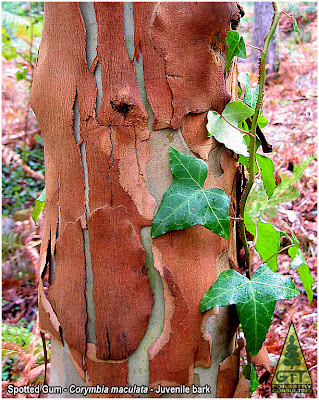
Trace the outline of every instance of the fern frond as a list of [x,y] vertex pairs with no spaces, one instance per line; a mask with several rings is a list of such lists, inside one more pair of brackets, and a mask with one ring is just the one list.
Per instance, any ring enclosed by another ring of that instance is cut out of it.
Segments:
[[2,10],[2,24],[5,24],[17,26],[28,26],[31,24],[30,23],[29,19],[15,14],[11,13],[8,11]]
[[9,253],[13,252],[22,247],[23,245],[22,241],[18,234],[15,232],[9,231],[11,232],[2,232],[2,257],[5,257],[9,255]]
[[31,177],[39,181],[44,181],[44,176],[41,174],[33,170],[28,166],[26,164],[21,158],[19,154],[13,151],[10,147],[3,145],[2,148],[2,158],[4,165],[13,170],[18,166],[16,165],[20,165],[25,173]]

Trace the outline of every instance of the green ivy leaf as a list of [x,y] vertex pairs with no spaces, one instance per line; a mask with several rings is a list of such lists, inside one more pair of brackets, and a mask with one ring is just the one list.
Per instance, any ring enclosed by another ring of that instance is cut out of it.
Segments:
[[234,55],[244,59],[247,59],[245,43],[242,36],[241,38],[239,34],[237,31],[230,30],[225,38],[226,41],[228,45],[228,53],[226,63],[226,70],[229,70],[231,66]]
[[291,230],[292,237],[291,237],[287,234],[285,235],[287,235],[291,242],[291,244],[295,244],[295,246],[291,247],[288,249],[288,253],[293,261],[297,253],[300,246],[300,243],[298,239],[292,231]]
[[243,85],[245,89],[243,102],[255,110],[256,106],[258,97],[258,93],[259,89],[257,85],[257,87],[252,89],[250,86],[249,78],[249,74],[245,72],[240,72],[238,75],[238,82],[242,84]]
[[249,155],[246,143],[245,142],[243,134],[232,126],[222,118],[222,116],[234,126],[238,127],[240,122],[253,115],[254,111],[241,101],[235,101],[227,104],[221,115],[214,111],[208,111],[208,121],[207,125],[208,137],[212,136],[219,142],[224,144],[227,148],[232,150],[236,153],[247,157]]
[[273,161],[269,158],[268,157],[257,154],[256,157],[259,166],[261,171],[261,178],[263,182],[268,198],[270,198],[273,194],[276,184],[274,176],[274,171],[275,169]]
[[[298,249],[294,257],[290,266],[290,269],[297,268],[299,275],[308,298],[309,304],[311,304],[313,299],[313,289],[312,291],[313,278],[310,273],[309,267],[300,249]],[[288,251],[291,249],[295,249],[295,247],[292,247],[288,249]]]
[[34,208],[32,214],[32,218],[36,225],[40,214],[45,205],[46,189],[45,187],[42,192],[38,198],[36,199]]
[[[257,239],[256,243],[255,248],[264,262],[265,262],[272,256],[278,252],[280,247],[280,235],[281,231],[274,227],[272,224],[259,219],[257,223]],[[255,224],[246,212],[244,215],[244,223],[246,228],[249,232],[255,236]],[[275,272],[277,269],[277,260],[278,254],[267,262],[268,267]]]
[[256,356],[261,348],[273,318],[273,314],[277,300],[292,298],[300,294],[291,279],[272,272],[266,264],[262,264],[250,280],[244,276],[233,270],[222,271],[217,280],[204,295],[200,304],[200,311],[203,312],[217,306],[224,306],[236,304],[237,313],[244,332],[248,348],[252,356]]
[[250,392],[253,393],[257,388],[259,384],[258,379],[257,373],[255,367],[251,362],[248,366],[248,364],[243,364],[243,374],[246,379],[250,380]]
[[[258,98],[259,87],[253,88],[250,87],[249,76],[249,74],[245,72],[240,72],[238,75],[238,86],[239,90],[238,93],[238,97],[240,97],[242,92],[241,85],[242,84],[244,88],[245,89],[244,94],[243,102],[255,110]],[[257,123],[260,128],[261,129],[265,127],[268,123],[268,121],[266,117],[262,115],[262,110],[260,111],[261,115],[258,116]]]
[[262,129],[268,124],[268,120],[265,116],[261,115],[259,115],[257,121],[257,123],[260,129]]
[[313,292],[312,287],[313,281],[313,277],[311,276],[309,267],[300,249],[300,243],[298,239],[290,229],[292,237],[285,233],[286,235],[294,246],[288,249],[288,253],[292,260],[290,267],[290,269],[297,268],[299,275],[308,298],[309,304],[311,304],[313,300]]
[[169,150],[171,168],[173,176],[173,181],[170,187],[164,194],[162,201],[156,214],[153,220],[151,234],[153,238],[172,230],[180,230],[198,224],[202,225],[216,234],[227,239],[229,238],[229,198],[222,189],[216,188],[203,190],[204,182],[207,176],[208,168],[206,163],[202,160],[183,153],[181,153],[170,147]]
[[[297,35],[300,35],[300,31],[296,20],[295,17],[295,16],[292,5],[291,3],[288,3],[290,10],[292,14],[293,20],[293,30],[299,34]],[[296,7],[295,5],[294,7]]]
[[[273,174],[275,169],[273,162],[270,158],[257,154],[256,157],[261,173],[261,178],[263,182],[264,187],[269,198],[272,196],[276,185],[275,179]],[[249,168],[249,161],[248,157],[239,156],[238,161],[247,168]],[[255,162],[254,171],[256,174],[258,170],[257,165]]]

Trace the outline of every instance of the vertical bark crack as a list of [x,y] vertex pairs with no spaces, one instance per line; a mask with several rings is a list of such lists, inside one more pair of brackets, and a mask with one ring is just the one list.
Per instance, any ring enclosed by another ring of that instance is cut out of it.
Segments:
[[[152,241],[150,233],[150,227],[145,227],[141,229],[141,243],[145,251],[147,274],[152,292],[154,293],[154,304],[146,333],[139,346],[135,352],[128,357],[129,373],[128,379],[129,385],[149,385],[149,372],[148,349],[158,338],[162,332],[164,324],[165,307],[164,300],[164,292],[162,280],[159,273],[154,267],[152,248]],[[138,63],[134,53],[135,49],[134,42],[134,26],[133,3],[124,2],[123,7],[124,33],[126,47],[130,60],[134,59],[134,67],[135,77],[139,94],[148,115],[148,121],[147,125],[150,132],[152,131],[152,126],[154,119],[153,113],[147,98],[147,94],[145,86],[143,64],[143,57],[139,48],[139,52]],[[148,184],[141,172],[138,154],[137,139],[136,131],[134,126],[136,161],[137,163],[139,176],[141,176],[149,193],[156,199],[155,195],[151,192]]]
[[[96,320],[93,293],[93,274],[91,262],[90,245],[88,229],[82,229],[83,234],[84,246],[85,259],[86,281],[85,289],[86,307],[87,315],[86,330],[87,342],[96,343],[95,322]],[[75,140],[80,149],[85,186],[85,199],[86,219],[90,215],[89,200],[89,194],[88,173],[86,157],[85,143],[81,137],[80,124],[80,116],[78,102],[78,96],[76,93],[73,111],[74,111],[73,120],[73,129]]]
[[110,155],[111,165],[109,166],[108,179],[110,182],[110,190],[111,194],[110,203],[111,207],[113,204],[113,196],[112,181],[110,181],[110,177],[112,170],[112,169],[114,166],[113,154],[115,149],[113,139],[113,130],[111,124],[110,127],[110,140],[112,148]]
[[130,60],[132,61],[134,57],[134,50],[135,52],[134,43],[134,29],[133,8],[133,2],[124,2],[123,5],[123,13],[124,29],[124,33],[125,43],[128,55]]
[[80,10],[85,24],[86,32],[86,56],[88,69],[90,70],[93,63],[97,55],[97,37],[98,39],[97,32],[97,25],[94,7],[94,3],[84,2],[79,2]]
[[98,123],[102,126],[104,126],[98,120],[98,115],[101,104],[101,100],[103,95],[103,91],[101,75],[101,65],[99,61],[97,61],[97,64],[94,71],[95,80],[96,80],[97,93],[95,111],[96,115],[96,119]]
[[108,356],[109,358],[109,354],[111,353],[111,345],[109,337],[109,333],[107,329],[106,332],[106,338],[107,342]]
[[124,2],[123,5],[124,34],[126,47],[130,60],[133,60],[134,56],[134,69],[137,86],[139,92],[140,98],[147,112],[148,116],[148,123],[147,123],[149,131],[151,131],[151,127],[153,123],[154,118],[153,113],[151,107],[147,98],[147,94],[145,86],[143,64],[143,57],[139,47],[138,62],[137,59],[136,54],[134,54],[135,50],[134,41],[134,24],[133,7],[133,3],[129,2]]

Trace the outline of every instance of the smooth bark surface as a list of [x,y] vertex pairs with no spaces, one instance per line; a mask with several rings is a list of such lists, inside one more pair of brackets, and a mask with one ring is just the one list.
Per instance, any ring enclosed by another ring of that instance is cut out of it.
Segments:
[[[263,48],[264,42],[267,35],[271,26],[274,13],[273,7],[271,2],[254,2],[254,18],[252,44],[257,47]],[[278,52],[276,42],[276,34],[272,39],[270,43],[267,55],[266,64],[266,74],[272,74],[270,78],[275,78],[274,73],[278,71],[279,67],[279,63]],[[260,53],[258,50],[252,49],[251,52],[253,62],[257,70],[258,62],[260,57]]]
[[[236,161],[230,153],[206,134],[206,117],[208,110],[221,111],[236,93],[236,68],[226,74],[227,47],[224,39],[232,24],[241,18],[237,3],[114,3],[45,3],[45,17],[42,41],[31,94],[32,104],[42,130],[45,148],[46,178],[46,218],[41,254],[39,294],[40,328],[61,343],[59,359],[63,366],[52,363],[51,384],[67,384],[55,370],[68,368],[67,363],[71,360],[79,376],[89,385],[124,386],[138,384],[150,387],[198,384],[211,386],[210,398],[215,396],[219,362],[233,352],[233,339],[238,319],[231,308],[199,313],[199,302],[220,272],[237,263],[236,256],[235,228],[232,223],[229,242],[199,225],[170,233],[151,240],[150,228],[154,214],[172,180],[168,152],[169,146],[205,160],[210,168],[204,188],[221,187],[231,199],[230,215],[236,216]],[[48,293],[43,289],[48,281]],[[55,340],[54,353],[59,348]]]

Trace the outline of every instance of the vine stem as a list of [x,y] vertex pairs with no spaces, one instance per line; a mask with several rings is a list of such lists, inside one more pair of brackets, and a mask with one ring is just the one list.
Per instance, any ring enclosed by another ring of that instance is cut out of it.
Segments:
[[247,43],[246,42],[246,46],[250,47],[259,51],[262,53],[264,53],[263,49],[260,48]]
[[[273,2],[273,7],[275,12],[270,30],[265,40],[263,50],[260,59],[259,84],[258,98],[253,116],[251,128],[251,134],[249,148],[249,179],[241,200],[240,207],[240,216],[244,217],[246,203],[255,179],[254,167],[256,158],[256,135],[257,121],[263,98],[263,94],[265,79],[265,71],[266,59],[270,42],[275,32],[280,19],[281,11],[279,11],[277,2]],[[252,275],[250,251],[247,240],[244,221],[240,221],[240,229],[243,245],[245,250],[246,262],[247,267],[250,279]]]
[[289,18],[293,19],[293,16],[291,16],[284,11],[282,10],[281,12]]
[[269,262],[271,259],[279,254],[292,247],[296,246],[296,244],[291,244],[283,248],[274,254],[265,261],[265,263]]
[[250,136],[251,138],[252,136],[251,132],[247,131],[244,130],[239,128],[240,127],[237,127],[234,125],[229,121],[221,114],[220,115],[225,121],[227,123],[234,128],[239,131]]
[[254,248],[257,242],[258,238],[257,221],[255,224],[255,236],[254,241],[251,246],[249,246],[250,249]]

